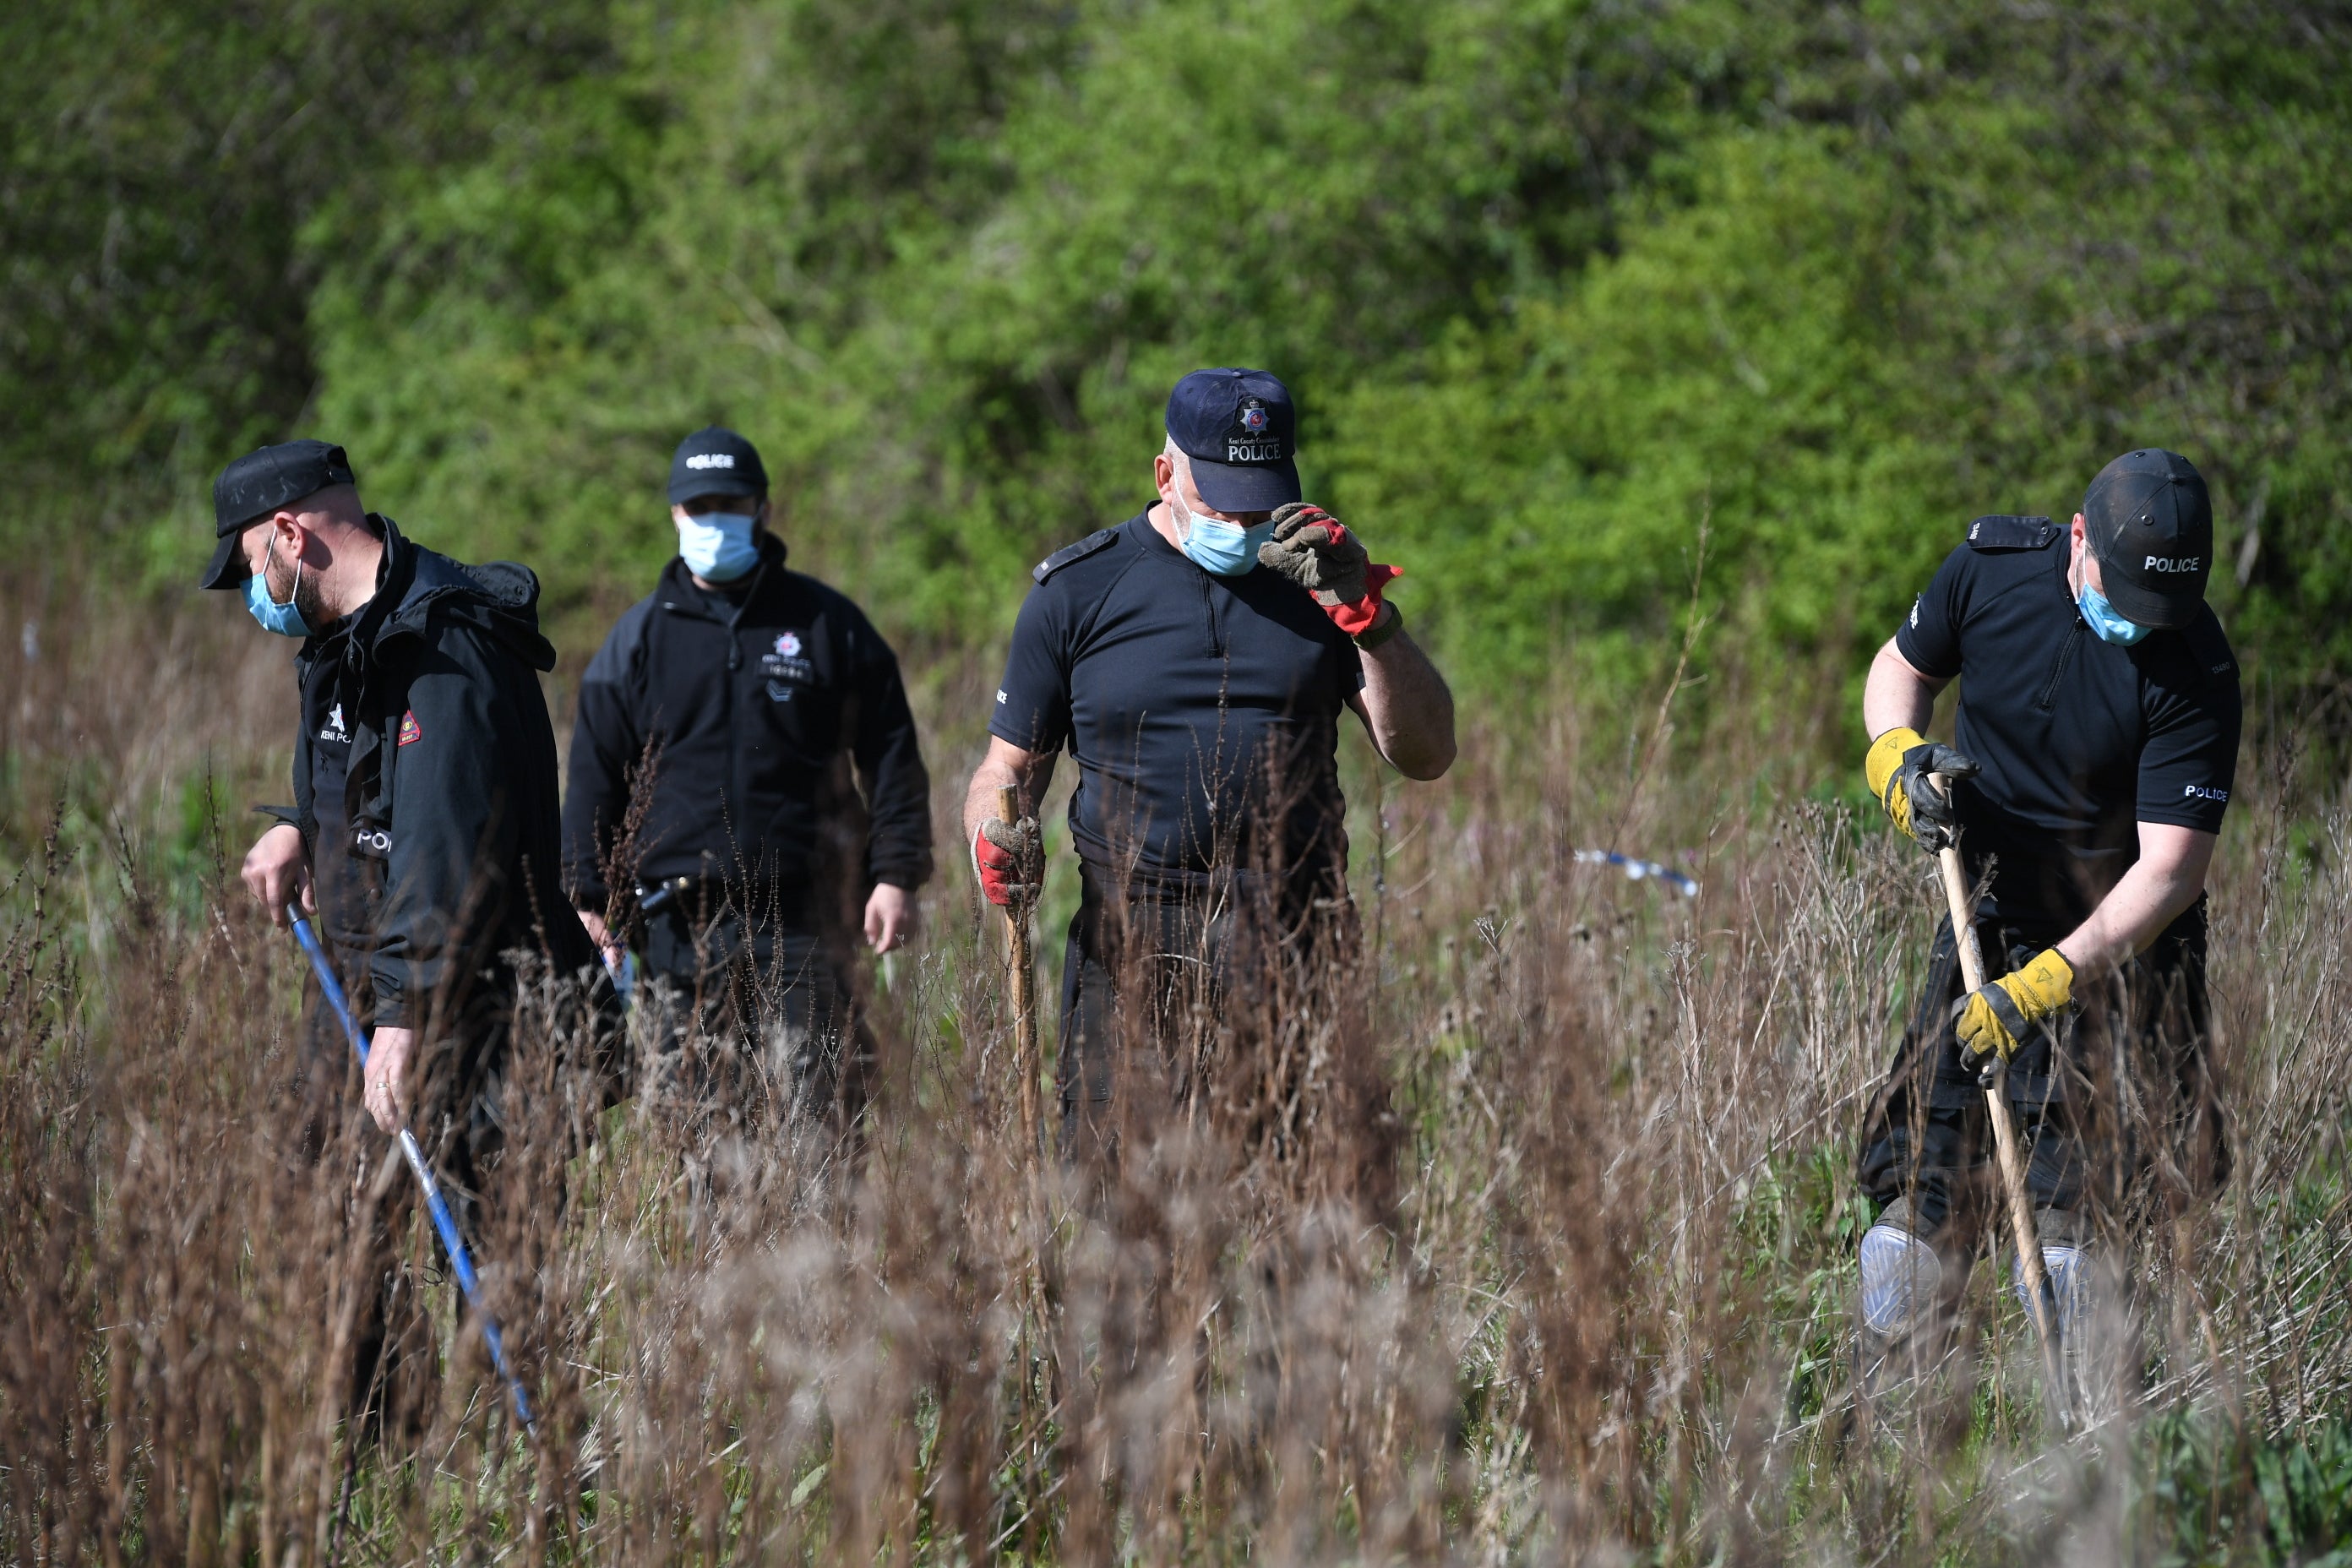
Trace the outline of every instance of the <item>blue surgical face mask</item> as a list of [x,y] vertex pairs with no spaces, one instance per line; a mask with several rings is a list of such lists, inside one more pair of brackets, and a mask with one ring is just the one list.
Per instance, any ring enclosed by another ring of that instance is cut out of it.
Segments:
[[698,516],[690,514],[677,523],[681,556],[693,574],[711,584],[736,581],[750,572],[758,562],[759,552],[754,534],[756,514],[713,511]]
[[274,557],[275,542],[273,535],[266,552],[264,563],[247,576],[245,585],[246,605],[253,617],[265,630],[282,636],[300,637],[310,636],[311,630],[296,604],[301,579],[302,563],[297,558],[294,584],[289,590],[289,600],[281,605],[271,598],[266,579],[268,562]]
[[2114,646],[2130,647],[2143,639],[2151,628],[2129,621],[2116,611],[2104,595],[2085,583],[2077,596],[2079,607],[2085,621],[2101,640]]
[[1183,552],[1208,572],[1222,576],[1241,576],[1258,565],[1258,549],[1272,539],[1275,526],[1272,521],[1246,528],[1225,520],[1192,512],[1182,504],[1181,490],[1171,484],[1176,496],[1171,508],[1183,532]]

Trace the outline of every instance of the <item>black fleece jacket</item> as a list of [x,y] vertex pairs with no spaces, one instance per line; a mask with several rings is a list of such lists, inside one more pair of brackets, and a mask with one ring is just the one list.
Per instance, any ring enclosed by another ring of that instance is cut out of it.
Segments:
[[768,535],[755,576],[739,601],[713,600],[673,558],[652,594],[625,613],[583,675],[572,744],[564,835],[566,883],[582,907],[602,909],[608,896],[606,865],[627,818],[633,775],[649,756],[654,769],[646,814],[635,835],[632,873],[645,883],[685,876],[783,892],[823,924],[851,917],[874,881],[916,889],[932,870],[929,781],[895,655],[857,606],[836,590],[785,567],[783,543]]
[[303,691],[328,681],[350,746],[341,803],[314,800],[314,728],[305,724],[294,757],[295,823],[310,846],[326,931],[352,960],[363,959],[374,1026],[425,1028],[510,1005],[514,978],[505,955],[518,949],[543,954],[562,975],[593,966],[594,949],[561,888],[559,791],[555,742],[537,673],[553,667],[553,649],[537,627],[538,579],[528,568],[509,562],[470,566],[409,542],[388,519],[370,516],[385,544],[376,595],[343,625],[305,641],[296,659]]

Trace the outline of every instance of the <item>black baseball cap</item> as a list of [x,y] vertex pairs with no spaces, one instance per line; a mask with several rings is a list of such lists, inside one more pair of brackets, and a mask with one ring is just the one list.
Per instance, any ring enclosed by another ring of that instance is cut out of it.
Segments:
[[1303,498],[1296,464],[1296,410],[1286,386],[1270,373],[1255,369],[1217,368],[1194,371],[1178,382],[1169,396],[1165,418],[1166,432],[1190,460],[1194,486],[1204,504],[1226,515],[1269,511]]
[[675,454],[668,485],[668,499],[674,505],[701,495],[764,497],[768,490],[768,477],[755,447],[748,439],[731,429],[712,425],[696,432],[680,443]]
[[2212,561],[2213,531],[2210,495],[2203,478],[2185,456],[2159,448],[2143,448],[2116,458],[2092,480],[2082,504],[2087,541],[2100,565],[2103,593],[2116,611],[2135,623],[2158,629],[2175,629],[2192,624],[2202,604]]
[[217,477],[213,487],[217,544],[198,585],[205,590],[239,588],[247,576],[237,542],[242,532],[255,521],[291,503],[332,486],[357,483],[343,447],[321,440],[304,439],[262,447],[231,461]]

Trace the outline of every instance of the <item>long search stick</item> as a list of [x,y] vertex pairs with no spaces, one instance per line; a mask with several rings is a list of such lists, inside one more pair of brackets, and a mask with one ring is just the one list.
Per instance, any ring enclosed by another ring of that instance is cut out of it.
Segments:
[[[422,1189],[431,1219],[448,1256],[465,1298],[479,1321],[496,1369],[508,1384],[518,1418],[534,1440],[538,1435],[525,1390],[508,1364],[499,1328],[482,1297],[478,1277],[452,1214],[412,1131],[404,1125],[397,1137],[403,1153]],[[310,963],[329,1003],[364,1069],[369,1053],[368,1043],[358,1028],[341,985],[316,935],[298,906],[289,906],[294,933]]]
[[[1997,1068],[1985,1094],[1996,1147],[1996,1155],[2032,1316],[2042,1349],[2050,1401],[2062,1428],[2072,1429],[2071,1398],[2065,1384],[2054,1304],[2042,1255],[2015,1121],[2007,1098],[2003,1067]],[[1939,851],[1938,861],[1965,985],[1971,994],[1987,983],[1969,885],[1956,845],[1948,844]],[[1935,775],[1937,788],[1948,796],[1952,781],[1942,774]]]
[[[1040,1149],[1039,1066],[1034,984],[1034,968],[1026,903],[1017,900],[1004,907],[1012,973],[1012,991],[1015,1032],[1015,1058],[1024,1150],[1024,1172],[1034,1186]],[[998,789],[998,818],[1010,826],[1019,819],[1017,794],[1011,786]]]
[[[1003,907],[1010,956],[1018,1100],[1024,1145],[1021,1164],[1024,1215],[1024,1226],[1032,1248],[1024,1283],[1030,1321],[1022,1328],[1024,1371],[1021,1384],[1022,1422],[1027,1453],[1023,1489],[1029,1504],[1023,1529],[1024,1560],[1034,1551],[1034,1521],[1041,1499],[1027,1496],[1038,1479],[1043,1450],[1039,1428],[1042,1406],[1050,1404],[1050,1395],[1040,1391],[1029,1370],[1030,1358],[1039,1353],[1047,1332],[1047,1294],[1044,1273],[1045,1227],[1040,1128],[1039,1070],[1034,973],[1027,900],[1015,898]],[[1009,826],[1020,820],[1017,795],[1012,787],[998,788],[996,817]],[[1050,1362],[1043,1363],[1046,1378],[1051,1379]]]

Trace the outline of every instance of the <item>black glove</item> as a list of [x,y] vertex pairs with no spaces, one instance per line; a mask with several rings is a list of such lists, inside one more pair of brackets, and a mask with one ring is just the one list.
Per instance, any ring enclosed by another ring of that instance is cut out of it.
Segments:
[[1895,825],[1932,853],[1956,842],[1958,823],[1950,800],[1927,776],[1940,773],[1955,779],[1976,776],[1981,770],[1979,763],[1949,746],[1927,741],[1915,731],[1901,726],[1879,736],[1865,760],[1865,775]]

